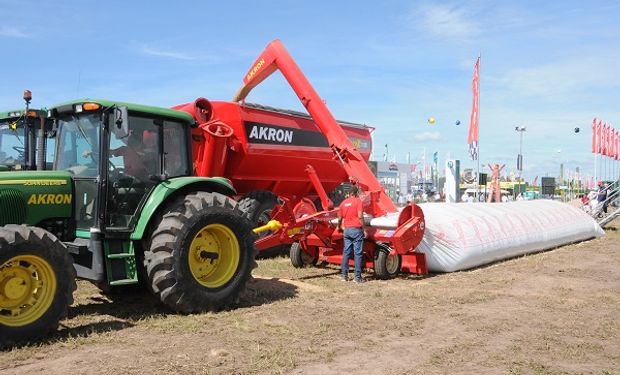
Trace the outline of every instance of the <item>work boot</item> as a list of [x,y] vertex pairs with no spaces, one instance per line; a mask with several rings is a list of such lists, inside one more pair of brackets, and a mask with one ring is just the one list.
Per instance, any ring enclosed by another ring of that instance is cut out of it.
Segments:
[[366,281],[365,279],[360,277],[361,278],[356,278],[354,279],[354,283],[361,284],[361,283],[365,283]]

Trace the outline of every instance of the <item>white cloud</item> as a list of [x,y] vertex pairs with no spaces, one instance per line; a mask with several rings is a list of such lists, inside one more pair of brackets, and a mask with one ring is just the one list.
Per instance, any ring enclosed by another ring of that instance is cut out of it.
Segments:
[[11,37],[23,38],[27,38],[31,36],[18,28],[9,26],[0,26],[0,36]]
[[425,5],[414,9],[408,20],[413,23],[418,29],[436,36],[457,39],[467,39],[479,35],[481,31],[480,27],[475,22],[471,21],[465,11],[455,6],[443,5]]
[[424,133],[416,134],[413,138],[417,141],[422,141],[441,140],[441,134],[438,132],[422,132]]
[[140,48],[140,52],[144,54],[159,57],[169,58],[173,59],[182,60],[197,60],[198,58],[194,56],[180,52],[155,48],[148,45],[142,45]]
[[620,85],[620,79],[615,73],[617,69],[617,56],[604,55],[580,56],[571,57],[528,68],[519,68],[511,70],[494,83],[504,87],[510,92],[517,93],[521,96],[557,97],[562,98],[575,93],[581,94],[584,90],[596,90],[597,87],[614,86]]

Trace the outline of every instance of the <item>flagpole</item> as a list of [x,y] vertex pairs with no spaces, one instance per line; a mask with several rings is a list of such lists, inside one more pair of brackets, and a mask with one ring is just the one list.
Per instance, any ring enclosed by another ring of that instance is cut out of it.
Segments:
[[596,153],[594,153],[594,180],[597,180],[597,168],[598,154]]
[[427,187],[426,186],[427,178],[427,172],[426,155],[426,149],[424,146],[423,151],[424,166],[423,175],[423,180],[424,178],[423,184],[423,188]]
[[594,164],[594,179],[596,182],[597,178],[597,174],[598,154],[598,149],[600,141],[599,142],[598,135],[598,126],[596,120],[596,116],[593,120],[593,129],[592,127],[593,134],[593,138],[594,142],[593,142]]
[[[480,190],[480,146],[479,127],[478,125],[477,156],[477,173],[476,177],[477,183],[477,195],[476,197],[479,202]],[[478,61],[478,88],[477,107],[477,111],[478,111],[477,115],[478,123],[480,118],[480,78],[481,56],[481,52],[479,52]]]

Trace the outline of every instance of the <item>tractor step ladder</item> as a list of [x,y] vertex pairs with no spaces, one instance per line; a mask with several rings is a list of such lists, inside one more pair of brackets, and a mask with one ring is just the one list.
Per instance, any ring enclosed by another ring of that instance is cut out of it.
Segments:
[[104,245],[104,249],[107,274],[107,280],[109,285],[114,286],[136,284],[138,280],[137,265],[133,242],[129,240],[108,240]]

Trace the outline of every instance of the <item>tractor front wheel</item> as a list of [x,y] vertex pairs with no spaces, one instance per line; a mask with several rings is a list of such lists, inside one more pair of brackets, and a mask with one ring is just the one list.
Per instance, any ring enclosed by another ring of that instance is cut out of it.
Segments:
[[60,320],[66,318],[69,306],[73,303],[73,292],[77,289],[72,259],[64,245],[54,236],[43,229],[21,225],[7,225],[0,228],[0,347],[36,340],[57,329]]
[[228,307],[235,301],[250,277],[252,269],[256,267],[253,239],[250,222],[246,219],[245,214],[234,200],[218,193],[197,192],[175,199],[164,211],[152,234],[150,248],[144,255],[144,260],[148,279],[154,292],[166,306],[177,312],[188,313],[220,310]]

